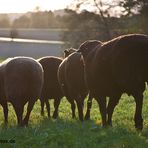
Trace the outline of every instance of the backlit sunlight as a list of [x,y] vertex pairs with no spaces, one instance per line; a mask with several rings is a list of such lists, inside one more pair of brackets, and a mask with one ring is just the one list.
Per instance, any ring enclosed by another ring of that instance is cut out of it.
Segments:
[[66,8],[66,6],[70,4],[73,1],[71,0],[0,0],[0,13],[21,13],[30,11],[34,11],[37,6],[38,8],[39,6],[40,10],[54,10]]

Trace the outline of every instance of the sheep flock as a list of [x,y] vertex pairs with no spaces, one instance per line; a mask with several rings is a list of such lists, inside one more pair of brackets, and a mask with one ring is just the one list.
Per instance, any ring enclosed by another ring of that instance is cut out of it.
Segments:
[[[122,94],[126,93],[133,96],[135,101],[136,107],[134,117],[135,127],[138,131],[143,129],[143,119],[142,115],[143,99],[143,95],[148,79],[148,36],[143,34],[129,34],[127,35],[122,35],[105,42],[102,42],[98,40],[87,40],[80,45],[78,49],[71,48],[64,51],[64,58],[49,56],[43,57],[39,59],[34,59],[30,57],[15,57],[7,59],[0,64],[0,103],[3,109],[5,126],[8,124],[8,102],[11,103],[16,114],[18,126],[27,126],[31,112],[36,101],[39,99],[41,104],[41,115],[44,115],[44,105],[46,105],[48,116],[50,119],[50,108],[49,99],[54,99],[54,112],[52,116],[55,120],[58,116],[58,110],[61,99],[65,96],[68,102],[71,104],[72,118],[76,118],[75,109],[77,105],[79,120],[82,121],[91,119],[90,114],[93,98],[97,101],[99,108],[103,127],[112,126],[112,118],[114,110],[120,99]],[[83,113],[84,101],[88,94],[87,106],[87,110],[85,114]],[[25,117],[23,118],[24,107],[27,103],[27,111]],[[109,99],[108,104],[106,98],[108,97]]]

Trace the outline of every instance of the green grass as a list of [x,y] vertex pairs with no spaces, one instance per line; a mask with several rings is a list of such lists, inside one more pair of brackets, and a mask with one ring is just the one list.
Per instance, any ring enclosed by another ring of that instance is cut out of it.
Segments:
[[[18,128],[16,125],[16,118],[15,114],[11,105],[9,103],[9,123],[7,129],[3,127],[3,114],[1,106],[0,109],[0,140],[11,140],[11,139],[15,140],[15,143],[6,143],[0,144],[0,148],[10,147],[25,148],[39,148],[37,147],[48,148],[147,148],[148,146],[148,89],[144,94],[143,119],[144,117],[144,128],[142,132],[137,132],[134,127],[133,117],[135,108],[135,103],[133,98],[126,95],[125,93],[122,97],[114,113],[113,120],[113,127],[105,129],[101,127],[100,119],[100,115],[97,104],[95,100],[93,101],[93,105],[91,113],[91,121],[86,121],[82,123],[76,119],[71,119],[71,112],[70,105],[65,98],[62,101],[59,108],[59,119],[55,120],[47,118],[47,114],[46,112],[45,117],[41,117],[40,112],[40,103],[41,102],[37,101],[31,114],[29,123],[29,127],[25,128]],[[50,101],[51,107],[51,113],[53,113],[53,101]],[[85,108],[84,113],[86,110],[86,101],[85,104]]]

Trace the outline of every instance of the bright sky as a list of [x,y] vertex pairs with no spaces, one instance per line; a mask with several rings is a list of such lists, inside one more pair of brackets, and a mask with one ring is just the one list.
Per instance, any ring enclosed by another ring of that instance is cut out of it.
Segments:
[[16,12],[20,13],[25,12],[32,11],[36,8],[35,7],[39,6],[41,10],[55,10],[64,8],[72,2],[72,0],[0,0],[0,13],[16,13]]
[[[52,10],[52,11],[54,10],[63,9],[67,7],[68,5],[72,4],[73,0],[0,0],[0,13],[24,13],[30,11],[34,11],[37,6],[43,11],[48,10],[46,11]],[[88,6],[82,6],[82,9],[86,9],[91,11],[94,10],[94,7],[91,7],[90,5]],[[102,0],[102,2],[106,2],[111,3],[114,1],[119,1],[117,0]],[[116,14],[116,11],[120,11],[121,13],[120,9],[114,9],[114,13],[113,11],[112,14]],[[93,0],[89,0],[91,1]]]

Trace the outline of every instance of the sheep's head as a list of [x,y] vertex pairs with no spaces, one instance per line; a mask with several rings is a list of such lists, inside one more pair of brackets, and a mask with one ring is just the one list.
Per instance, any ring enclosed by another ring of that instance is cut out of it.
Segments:
[[103,42],[96,40],[89,40],[84,42],[79,46],[79,50],[78,48],[77,52],[81,52],[84,57],[86,57],[89,53],[91,51],[95,48],[103,44],[101,43]]
[[64,58],[68,57],[68,56],[74,52],[78,51],[77,50],[73,48],[69,48],[69,49],[64,50]]

